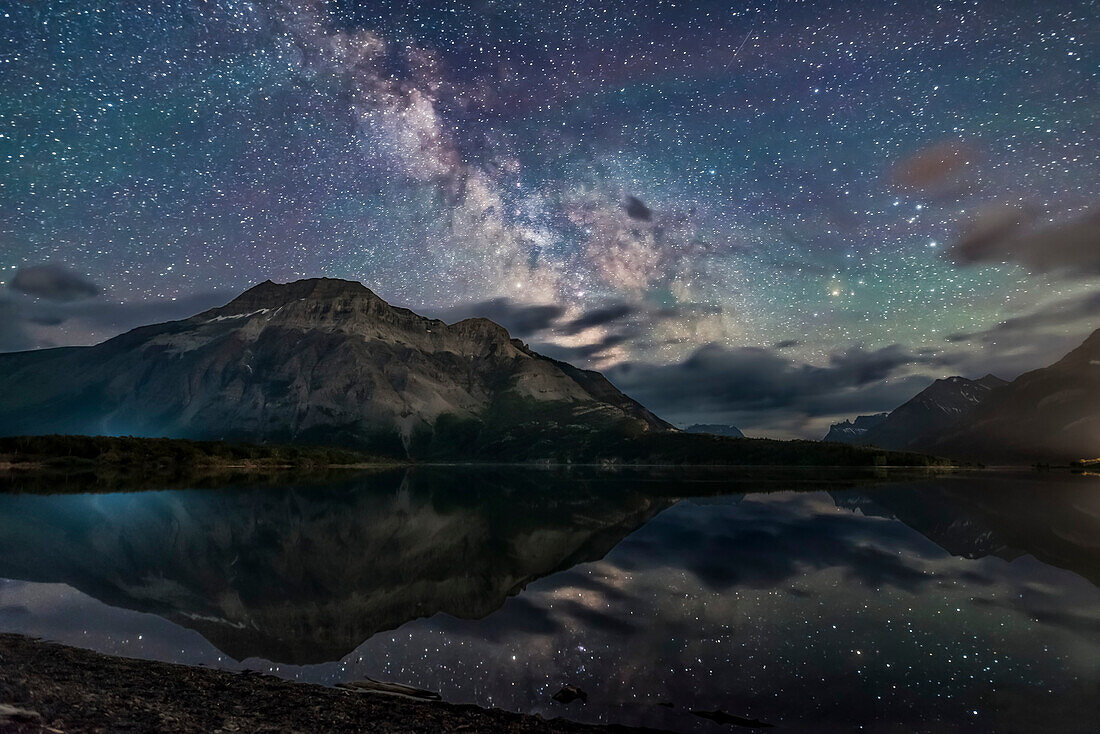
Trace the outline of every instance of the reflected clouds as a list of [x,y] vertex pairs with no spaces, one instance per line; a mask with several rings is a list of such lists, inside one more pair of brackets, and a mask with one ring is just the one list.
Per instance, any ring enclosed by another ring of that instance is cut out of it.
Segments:
[[[312,488],[309,493],[250,492],[222,501],[217,493],[163,493],[172,516],[194,524],[210,509],[237,513],[233,525],[252,524],[278,541],[231,564],[235,540],[216,524],[197,522],[224,545],[200,562],[209,589],[227,588],[209,577],[223,567],[238,578],[228,583],[250,607],[233,612],[238,631],[207,626],[238,649],[272,649],[271,634],[301,636],[297,651],[332,636],[294,620],[322,621],[301,613],[321,599],[327,627],[353,626],[370,637],[341,658],[302,666],[252,659],[243,664],[293,678],[330,684],[366,676],[437,690],[447,699],[557,716],[703,732],[713,725],[690,716],[689,709],[721,710],[796,730],[834,732],[895,727],[935,731],[1006,731],[1021,715],[1013,701],[1028,701],[1028,718],[1071,732],[1086,732],[1094,719],[1100,602],[1096,496],[1087,477],[954,478],[866,487],[821,478],[770,484],[782,490],[729,494],[723,482],[650,478],[629,472],[525,475],[468,473],[457,485],[438,476],[353,491]],[[160,617],[108,606],[61,584],[9,581],[0,586],[0,626],[127,655],[239,667],[191,629],[186,615],[164,613],[175,579],[189,579],[163,556],[148,568],[125,570],[159,593]],[[96,529],[69,527],[73,545],[55,545],[51,568],[77,574],[103,561],[123,563],[102,523],[133,503],[129,495],[104,495],[96,500]],[[39,525],[81,523],[80,498],[7,498],[4,513],[48,501],[51,513],[29,512]],[[279,559],[286,518],[308,542],[330,550],[290,569]],[[405,604],[390,604],[389,571],[413,566],[424,582]],[[549,696],[567,681],[590,693],[587,706],[564,709]],[[256,583],[290,573],[296,580],[287,597],[275,583],[257,597]],[[411,620],[389,631],[368,632],[380,612]],[[355,548],[363,548],[383,574],[356,574]],[[342,543],[345,557],[326,572],[320,559]],[[81,538],[96,538],[103,553],[78,552]],[[143,513],[159,513],[155,501]]]

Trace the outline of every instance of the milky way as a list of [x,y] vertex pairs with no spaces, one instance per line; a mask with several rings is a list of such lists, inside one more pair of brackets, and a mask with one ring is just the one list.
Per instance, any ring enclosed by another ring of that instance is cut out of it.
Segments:
[[[462,3],[343,2],[7,3],[0,10],[0,318],[0,350],[95,342],[142,322],[191,314],[262,280],[325,276],[360,280],[391,302],[445,318],[487,314],[548,354],[602,369],[674,422],[736,422],[756,434],[817,436],[836,417],[893,408],[933,377],[996,371],[1006,377],[1051,362],[1098,324],[1100,276],[1100,5],[1089,1],[1003,2],[528,2]],[[692,374],[684,364],[773,392],[709,403],[704,394],[664,403],[659,385]],[[52,272],[83,299],[56,298],[40,283]],[[761,387],[760,374],[789,376],[795,385]],[[39,284],[37,292],[16,286],[19,270]]]

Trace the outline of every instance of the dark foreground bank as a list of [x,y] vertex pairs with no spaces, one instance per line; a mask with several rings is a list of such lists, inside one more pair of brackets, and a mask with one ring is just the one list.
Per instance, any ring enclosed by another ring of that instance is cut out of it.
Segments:
[[10,634],[0,634],[0,731],[5,732],[283,732],[323,731],[328,732],[616,732],[645,731],[618,727],[600,727],[465,705],[416,701],[401,697],[350,691],[288,681],[266,676],[114,657]]

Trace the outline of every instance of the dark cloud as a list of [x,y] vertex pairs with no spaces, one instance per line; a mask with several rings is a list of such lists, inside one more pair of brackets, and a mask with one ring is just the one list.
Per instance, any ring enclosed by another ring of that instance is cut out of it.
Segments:
[[[537,351],[567,362],[583,363],[605,356],[609,348],[629,342],[636,351],[646,351],[662,346],[646,337],[660,322],[671,320],[688,321],[722,313],[722,307],[701,303],[687,302],[656,308],[619,302],[591,310],[563,325],[555,328],[556,333],[568,336],[578,334],[587,328],[601,326],[608,327],[611,333],[606,334],[593,343],[567,347],[554,344],[534,345]],[[663,344],[681,343],[684,339],[665,340]]]
[[625,207],[626,214],[633,219],[648,222],[653,220],[653,212],[639,199],[633,196],[627,196]]
[[688,403],[701,401],[733,407],[789,405],[838,388],[861,387],[870,382],[884,379],[901,367],[914,364],[930,364],[933,360],[906,351],[897,345],[870,351],[857,347],[831,355],[829,366],[821,367],[798,363],[780,356],[772,350],[746,347],[732,349],[712,344],[700,348],[684,361],[674,365],[623,364],[612,369],[612,373],[624,383],[681,397]]
[[100,293],[100,288],[93,282],[59,264],[53,263],[39,265],[20,267],[11,282],[11,288],[21,293],[53,301],[66,302],[94,297]]
[[1064,602],[1059,595],[1051,593],[1041,586],[1036,585],[1028,588],[1026,594],[1020,594],[1015,598],[991,598],[975,597],[972,602],[980,607],[1021,613],[1041,624],[1062,628],[1070,633],[1080,635],[1090,641],[1100,635],[1100,617],[1088,611],[1084,612],[1064,609]]
[[693,316],[715,315],[723,313],[724,309],[720,306],[706,303],[690,302],[685,302],[663,307],[654,311],[655,318],[668,319],[683,318]]
[[119,303],[99,299],[70,302],[34,300],[28,296],[13,293],[0,294],[0,352],[16,351],[59,346],[95,344],[139,326],[186,318],[230,301],[232,297],[216,293],[202,293],[173,300],[165,299]]
[[607,370],[607,375],[618,387],[668,420],[687,422],[723,422],[749,428],[790,431],[808,436],[819,427],[811,419],[842,414],[891,410],[928,385],[932,376],[910,374],[915,366],[945,366],[949,361],[943,356],[915,354],[895,345],[876,350],[855,347],[832,354],[826,366],[805,365],[782,356],[775,349],[732,348],[711,344],[698,349],[688,359],[676,364],[623,363]]
[[773,345],[773,348],[779,350],[796,347],[800,345],[801,341],[791,339],[793,340],[785,340],[778,342]]
[[476,317],[487,318],[504,327],[514,337],[523,338],[551,328],[564,312],[563,307],[553,304],[529,304],[521,303],[505,298],[497,298],[491,300],[457,305],[435,313],[436,317],[450,323],[467,318]]
[[561,328],[562,333],[569,335],[575,334],[591,327],[605,325],[612,322],[620,320],[637,312],[637,308],[625,303],[617,303],[591,310],[574,319]]
[[1008,380],[1026,371],[1050,364],[1079,345],[1094,330],[1100,325],[1100,292],[1092,291],[1051,302],[1032,311],[1007,319],[987,328],[969,331],[954,332],[944,337],[947,343],[957,345],[956,369],[962,374],[979,375],[991,372]]
[[592,343],[578,346],[564,346],[552,343],[532,343],[531,348],[535,351],[548,357],[580,366],[605,355],[607,350],[636,338],[636,332],[631,330],[620,333],[612,333]]
[[1054,272],[1071,277],[1088,277],[1100,274],[1100,207],[1081,215],[1064,216],[1052,222],[1035,210],[1020,206],[1006,206],[982,212],[966,226],[961,237],[946,251],[946,255],[958,264],[1013,262],[1035,272]]
[[574,570],[562,574],[562,584],[589,592],[593,592],[609,603],[618,605],[627,602],[630,598],[628,593],[619,586],[608,582],[605,578],[585,572],[578,572]]
[[610,608],[604,609],[588,607],[574,599],[565,599],[554,604],[556,611],[571,618],[579,628],[584,629],[587,634],[593,633],[619,635],[629,635],[638,631],[638,626],[629,620],[621,617],[616,609]]
[[921,149],[898,161],[890,171],[891,182],[897,186],[935,193],[957,190],[965,187],[972,166],[979,158],[978,152],[972,147],[957,141],[946,141]]
[[[658,346],[643,338],[659,323],[670,320],[693,320],[722,313],[721,306],[695,302],[686,302],[657,307],[641,303],[615,301],[594,307],[569,320],[564,319],[566,308],[555,304],[524,304],[505,297],[444,308],[421,308],[422,312],[450,323],[469,317],[488,318],[505,327],[512,336],[529,340],[533,349],[545,355],[581,366],[604,356],[609,348],[629,342],[638,349]],[[592,327],[605,327],[605,333],[589,344],[566,346],[556,343],[554,337],[574,336]]]
[[1051,303],[1030,313],[1005,320],[990,328],[976,331],[952,333],[945,338],[948,342],[978,341],[988,343],[1006,340],[1027,339],[1032,338],[1035,332],[1051,328],[1062,328],[1083,322],[1083,328],[1087,330],[1096,325],[1100,325],[1100,290]]
[[28,333],[26,319],[15,303],[8,300],[0,300],[0,352],[22,351],[36,347],[34,341]]
[[937,364],[940,360],[932,353],[922,351],[908,352],[897,343],[877,350],[868,351],[860,347],[851,347],[841,352],[837,352],[830,356],[830,371],[851,385],[861,387],[869,383],[882,380],[892,375],[897,368],[913,364]]
[[614,325],[614,332],[603,337],[596,343],[579,347],[560,348],[560,359],[588,359],[602,354],[607,348],[630,341],[635,347],[643,350],[656,345],[643,337],[661,322],[671,320],[689,321],[722,313],[721,307],[703,303],[687,302],[656,308],[619,302],[591,310],[556,329],[557,333],[568,336],[577,334],[591,327]]
[[[504,606],[493,615],[494,623],[478,630],[478,638],[493,642],[497,642],[513,640],[520,636],[544,635],[549,636],[560,634],[563,630],[562,626],[552,615],[552,610],[535,604],[524,595],[508,599]],[[469,635],[470,625],[469,621],[460,619],[445,613],[441,613],[432,618],[436,628],[452,637]]]
[[29,323],[42,326],[57,326],[63,324],[65,320],[64,316],[55,312],[45,312],[41,313],[32,313],[27,316]]

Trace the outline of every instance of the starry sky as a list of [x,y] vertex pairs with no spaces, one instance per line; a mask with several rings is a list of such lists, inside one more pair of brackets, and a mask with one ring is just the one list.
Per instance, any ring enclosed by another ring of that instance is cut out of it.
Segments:
[[0,9],[0,351],[97,342],[139,324],[184,317],[226,301],[257,281],[323,276],[360,280],[392,303],[445,319],[488,315],[544,353],[596,369],[673,423],[734,423],[751,435],[821,437],[833,420],[895,407],[937,377],[994,373],[1007,378],[1054,361],[1100,324],[1100,5],[1095,0],[894,2],[658,2],[654,0],[411,2],[10,2]]

